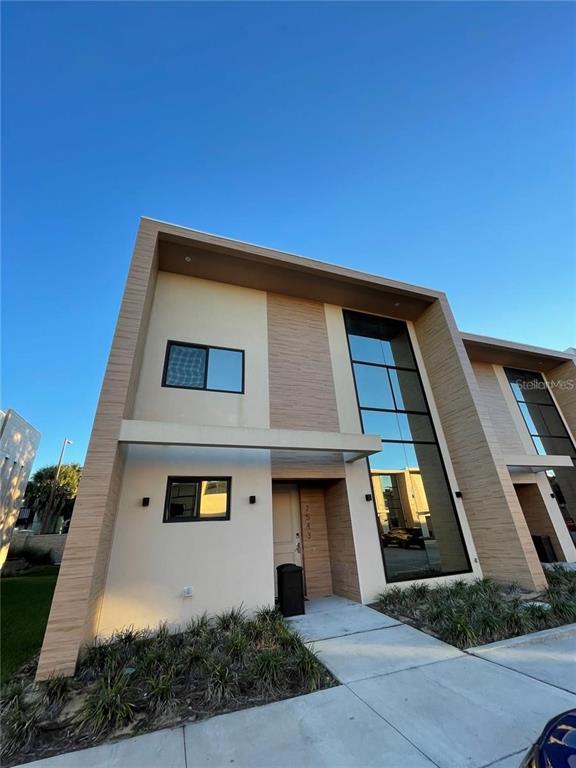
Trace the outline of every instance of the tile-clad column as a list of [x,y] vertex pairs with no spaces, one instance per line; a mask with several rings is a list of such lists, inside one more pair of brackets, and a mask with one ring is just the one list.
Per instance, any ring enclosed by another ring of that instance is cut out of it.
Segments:
[[276,294],[268,294],[268,336],[270,392],[270,428],[279,428],[339,431],[339,423],[324,308],[322,303]]
[[546,378],[549,384],[552,393],[572,434],[572,438],[576,439],[576,362],[572,361],[567,361],[546,374]]
[[322,487],[316,486],[301,485],[299,489],[301,517],[301,529],[306,587],[306,593],[308,597],[320,597],[332,594],[332,582],[327,531],[324,491]]
[[[269,292],[267,296],[270,422],[271,428],[279,428],[336,431],[340,431],[324,305],[318,302]],[[272,475],[276,478],[305,478],[340,477],[345,475],[341,455],[316,457],[310,453],[297,455],[275,450],[272,454]]]
[[442,297],[425,310],[415,323],[419,345],[443,428],[451,459],[484,575],[503,582],[516,582],[527,588],[543,588],[547,583],[534,548],[528,528],[506,466],[499,451],[489,415],[484,412],[477,382],[447,301]]
[[138,368],[134,363],[140,356],[155,284],[157,231],[154,223],[143,221],[140,226],[100,396],[84,468],[39,661],[37,679],[45,679],[54,674],[73,675],[81,645],[93,637],[101,597],[105,583],[123,464],[118,438],[123,417],[130,414],[131,402]]
[[362,601],[358,574],[358,570],[350,512],[346,480],[340,480],[327,486],[325,490],[326,517],[332,576],[332,581],[334,594],[345,597],[358,602]]

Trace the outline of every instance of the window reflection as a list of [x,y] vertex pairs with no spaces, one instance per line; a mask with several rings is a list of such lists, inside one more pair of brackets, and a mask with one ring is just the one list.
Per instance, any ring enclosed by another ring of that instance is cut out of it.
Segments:
[[568,530],[575,544],[576,544],[576,468],[565,467],[546,471],[552,492],[559,507]]
[[443,464],[437,446],[433,444],[384,444],[382,452],[369,458],[379,531],[388,580],[392,581],[428,577],[469,570],[469,563],[456,520],[449,488],[445,479]]
[[388,374],[386,368],[373,365],[355,364],[354,367],[358,396],[361,407],[389,409],[394,409],[394,402]]
[[458,523],[451,495],[405,323],[399,321],[349,312],[344,312],[364,432],[381,435],[382,451],[370,457],[369,461],[381,548],[388,582],[421,578],[470,571],[470,564]]
[[[505,372],[538,454],[543,455],[559,455],[570,456],[576,459],[576,450],[554,402],[548,390],[544,377],[538,372],[533,372],[516,369],[506,368]],[[566,467],[546,471],[552,492],[559,506],[571,536],[576,543],[576,467]]]

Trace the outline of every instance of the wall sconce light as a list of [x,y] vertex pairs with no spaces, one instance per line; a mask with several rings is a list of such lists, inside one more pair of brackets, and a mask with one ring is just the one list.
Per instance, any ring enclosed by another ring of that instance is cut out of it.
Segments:
[[150,497],[143,497],[142,500],[142,506],[144,507],[148,507],[150,502]]
[[368,502],[372,501],[372,494],[365,494],[365,500]]
[[250,497],[249,495],[249,503],[251,504],[255,504],[256,502],[256,497],[255,495],[251,495]]
[[462,493],[459,491],[455,491],[455,497],[458,498],[462,498]]

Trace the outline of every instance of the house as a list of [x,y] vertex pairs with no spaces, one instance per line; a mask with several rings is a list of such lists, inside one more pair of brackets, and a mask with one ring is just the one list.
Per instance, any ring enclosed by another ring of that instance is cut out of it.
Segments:
[[148,219],[141,221],[38,668],[39,679],[54,673],[72,674],[82,645],[124,626],[181,625],[193,616],[242,604],[249,610],[274,602],[275,565],[286,562],[303,564],[307,596],[335,594],[368,604],[390,584],[441,583],[484,575],[535,590],[546,586],[541,560],[575,561],[576,478],[573,463],[576,426],[575,362],[574,355],[460,333],[443,293]]
[[0,474],[0,566],[1,569],[7,557],[14,527],[18,518],[28,480],[40,440],[40,433],[26,421],[15,410],[9,409],[5,411],[0,411],[0,459],[2,463]]

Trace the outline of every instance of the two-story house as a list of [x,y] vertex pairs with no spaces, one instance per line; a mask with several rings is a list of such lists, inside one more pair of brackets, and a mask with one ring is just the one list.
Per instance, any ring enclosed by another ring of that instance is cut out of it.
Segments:
[[576,561],[575,368],[574,355],[460,333],[443,293],[143,218],[139,230],[39,664],[39,679],[57,672],[71,675],[83,644],[125,626],[179,625],[196,615],[242,605],[248,610],[275,603],[275,565],[288,561],[303,565],[307,597],[337,594],[367,604],[391,584],[440,583],[483,575],[536,590],[546,586],[541,560]]

